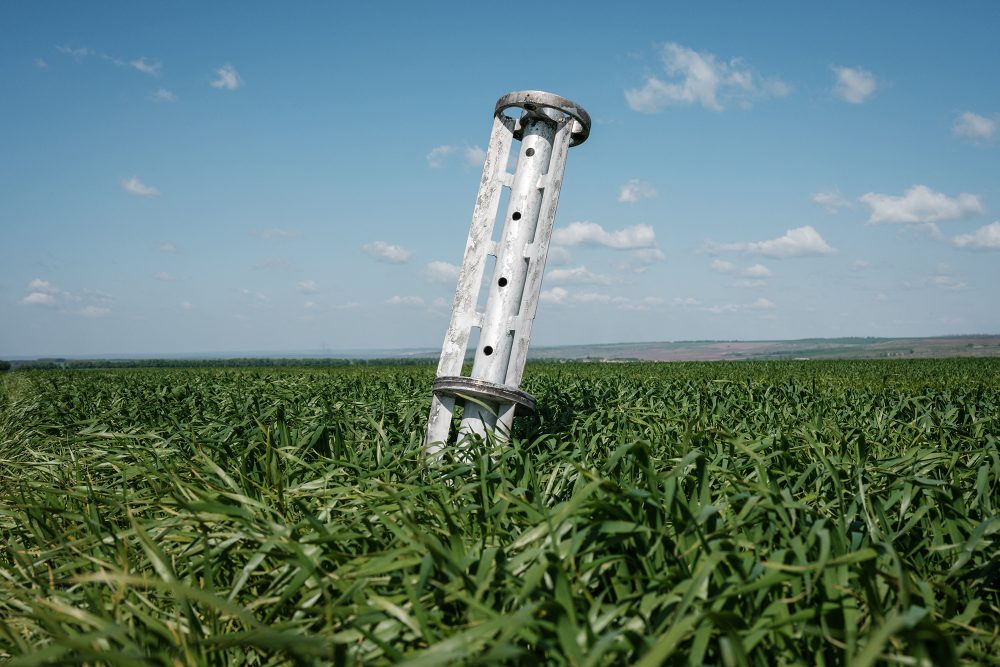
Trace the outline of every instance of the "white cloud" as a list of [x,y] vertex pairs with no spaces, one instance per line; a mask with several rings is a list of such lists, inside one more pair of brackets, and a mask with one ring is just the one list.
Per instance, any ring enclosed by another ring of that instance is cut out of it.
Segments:
[[54,305],[56,300],[54,295],[46,292],[30,292],[18,302],[25,305]]
[[599,224],[588,222],[572,222],[567,227],[554,230],[552,237],[552,243],[556,245],[568,246],[585,245],[596,245],[616,249],[625,250],[655,247],[655,231],[651,226],[642,224],[635,225],[613,232],[607,232]]
[[872,210],[868,224],[895,223],[931,223],[983,214],[985,209],[978,196],[962,193],[953,198],[932,190],[925,185],[914,185],[900,197],[875,193],[867,193],[858,199]]
[[443,297],[437,297],[431,302],[430,307],[434,310],[444,310],[450,307],[452,305]]
[[701,302],[697,299],[692,297],[676,297],[670,302],[674,305],[688,307],[699,306]]
[[[85,289],[78,293],[68,292],[43,279],[37,278],[28,283],[25,296],[17,302],[23,305],[56,307],[60,311],[91,317],[102,316],[112,311],[104,305],[113,299],[110,295],[95,290]],[[72,311],[78,304],[82,304],[81,308]]]
[[649,183],[636,179],[631,179],[620,187],[618,197],[618,202],[629,203],[635,203],[643,199],[655,197],[657,193],[654,187]]
[[573,267],[575,268],[557,269],[549,271],[545,279],[549,284],[591,284],[608,285],[613,282],[611,278],[604,275],[591,272],[585,266]]
[[158,76],[162,66],[159,61],[149,61],[144,57],[140,57],[140,58],[130,61],[130,65],[135,69],[145,74],[153,76]]
[[385,262],[399,264],[407,262],[411,254],[410,251],[398,245],[390,244],[381,240],[366,244],[362,248],[365,252],[379,260]]
[[705,311],[715,314],[736,313],[750,311],[770,310],[776,308],[776,305],[768,299],[761,297],[752,302],[737,304],[731,303],[705,307]]
[[296,287],[299,292],[303,294],[314,294],[319,292],[319,288],[316,282],[310,278],[297,283]]
[[158,251],[165,253],[177,253],[177,248],[175,244],[169,242],[165,242],[158,245]]
[[996,221],[988,225],[981,227],[971,234],[956,235],[952,240],[953,244],[959,248],[1000,250],[1000,221]]
[[967,288],[966,283],[951,275],[938,274],[927,278],[922,283],[923,286],[933,287],[951,291],[959,291]]
[[837,80],[833,90],[834,94],[845,101],[855,104],[862,104],[876,89],[876,81],[872,73],[861,68],[855,68],[831,66]]
[[567,290],[561,287],[555,287],[549,290],[545,290],[540,293],[540,301],[548,303],[561,303],[565,302],[570,293]]
[[486,157],[486,150],[479,146],[465,146],[463,149],[456,145],[445,144],[434,147],[427,153],[426,158],[429,167],[434,168],[438,168],[442,167],[448,158],[453,155],[460,154],[462,160],[467,167],[482,168],[484,162]]
[[857,259],[853,261],[851,266],[852,270],[859,271],[867,270],[872,267],[872,263],[866,260]]
[[998,124],[996,115],[992,118],[985,117],[971,112],[963,112],[952,127],[952,133],[957,137],[979,144],[985,144],[991,142],[995,136]]
[[166,282],[173,282],[177,279],[174,276],[166,272],[155,272],[152,277],[156,280]]
[[835,188],[831,190],[818,192],[814,193],[811,197],[812,202],[825,208],[828,213],[837,213],[840,209],[851,208],[851,203],[840,193],[839,189]]
[[734,287],[743,289],[752,288],[766,287],[767,281],[759,279],[741,279],[733,283]]
[[137,177],[133,177],[129,179],[123,179],[119,182],[123,190],[132,195],[147,198],[151,198],[160,196],[160,191],[155,187],[144,184]]
[[217,78],[210,82],[211,87],[218,89],[229,90],[235,90],[242,86],[242,80],[237,71],[232,65],[226,64],[216,70]]
[[386,303],[390,305],[417,306],[421,306],[424,304],[424,300],[418,296],[400,296],[396,295],[387,300]]
[[155,102],[173,102],[177,99],[175,94],[171,91],[164,88],[160,88],[150,94],[149,99]]
[[180,303],[180,307],[184,310],[189,311],[193,309],[194,305],[189,301],[183,301]]
[[731,273],[735,272],[737,268],[735,264],[721,259],[715,259],[710,263],[710,268],[714,271],[721,273]]
[[441,145],[431,149],[426,156],[426,159],[429,167],[434,168],[438,168],[442,166],[445,158],[457,150],[457,146],[447,145]]
[[743,274],[750,277],[762,278],[771,276],[772,272],[765,266],[761,264],[755,264],[744,270]]
[[270,305],[270,298],[265,294],[258,292],[254,292],[246,288],[242,288],[238,291],[255,307],[265,307]]
[[467,146],[463,149],[463,153],[466,164],[471,167],[477,167],[482,168],[486,157],[486,150],[479,146]]
[[710,253],[729,252],[738,252],[744,254],[759,255],[777,258],[785,258],[812,255],[827,255],[837,252],[820,235],[811,225],[789,230],[782,236],[771,240],[752,242],[727,243],[723,244],[708,241],[703,250]]
[[426,265],[424,272],[425,278],[431,282],[447,284],[456,282],[461,267],[442,261],[432,261]]
[[64,46],[55,46],[58,52],[71,57],[78,61],[78,62],[84,58],[90,56],[95,55],[94,51],[85,47],[75,48]]
[[657,112],[668,106],[699,104],[708,109],[719,111],[731,100],[747,106],[753,98],[768,97],[782,97],[789,94],[791,88],[779,79],[762,77],[740,59],[735,58],[727,62],[718,62],[715,55],[707,52],[698,52],[675,43],[668,43],[663,46],[660,53],[667,76],[667,81],[648,75],[644,87],[625,91],[626,101],[632,110],[648,113]]
[[48,69],[49,67],[48,63],[44,59],[40,58],[35,58],[35,65],[40,69]]
[[90,318],[96,318],[105,316],[111,313],[111,309],[104,307],[92,305],[88,305],[80,309],[77,314]]

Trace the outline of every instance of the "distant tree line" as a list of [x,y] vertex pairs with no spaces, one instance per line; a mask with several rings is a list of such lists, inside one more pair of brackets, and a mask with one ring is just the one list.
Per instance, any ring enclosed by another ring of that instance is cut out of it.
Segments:
[[5,372],[11,369],[11,363],[7,361],[1,360],[0,361],[0,372]]
[[0,361],[0,371],[9,370],[51,370],[66,369],[73,370],[106,369],[181,368],[243,368],[286,367],[313,367],[318,368],[352,366],[415,366],[437,364],[437,358],[394,358],[372,359],[310,358],[236,358],[214,359],[93,359],[83,360],[56,358],[46,358],[33,360],[19,360],[11,362]]

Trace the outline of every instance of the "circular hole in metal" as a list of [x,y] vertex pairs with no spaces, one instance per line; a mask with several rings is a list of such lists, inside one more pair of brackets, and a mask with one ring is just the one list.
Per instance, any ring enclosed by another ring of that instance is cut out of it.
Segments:
[[501,287],[507,286],[508,282],[507,278],[503,277],[502,277],[498,279],[498,285]]
[[493,352],[492,346],[488,346],[488,345],[483,348],[483,351],[486,356],[490,356]]
[[512,215],[512,219],[516,221],[517,219],[518,221],[521,217],[521,213],[519,212],[514,212]]
[[535,152],[535,148],[529,148],[525,151],[525,155],[529,157],[533,156]]

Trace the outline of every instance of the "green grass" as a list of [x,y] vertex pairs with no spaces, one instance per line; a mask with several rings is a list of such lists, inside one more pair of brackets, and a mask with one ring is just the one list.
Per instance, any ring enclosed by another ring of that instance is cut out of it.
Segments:
[[391,368],[17,372],[0,379],[0,658],[13,664],[518,664],[931,665],[996,663],[1000,650],[1000,360],[666,364],[550,364],[529,366],[524,388],[538,398],[539,414],[518,420],[510,446],[473,442],[473,457],[450,455],[432,467],[420,457],[433,369]]

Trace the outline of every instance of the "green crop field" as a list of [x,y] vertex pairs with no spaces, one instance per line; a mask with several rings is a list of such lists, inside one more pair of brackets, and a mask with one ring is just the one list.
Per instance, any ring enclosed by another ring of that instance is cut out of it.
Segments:
[[959,360],[644,364],[538,364],[529,366],[523,387],[538,399],[539,413],[518,420],[510,445],[478,441],[430,466],[420,455],[434,369],[425,366],[312,369],[19,371],[0,375],[0,661],[18,665],[518,664],[926,665],[998,664],[1000,642],[1000,358]]

